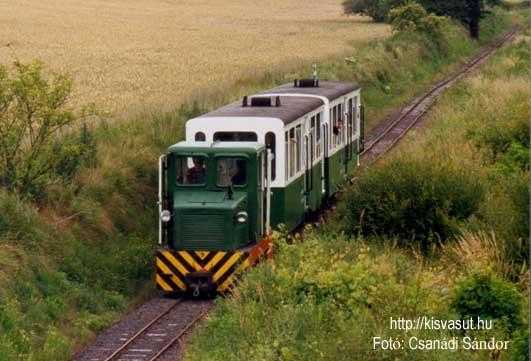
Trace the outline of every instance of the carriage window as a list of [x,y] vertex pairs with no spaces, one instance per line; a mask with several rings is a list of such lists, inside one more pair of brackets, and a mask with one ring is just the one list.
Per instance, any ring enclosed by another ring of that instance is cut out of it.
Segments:
[[331,142],[332,148],[335,148],[337,136],[337,108],[334,106],[332,110],[333,114],[332,115],[332,140]]
[[206,141],[206,138],[205,133],[201,132],[197,132],[195,135],[195,141]]
[[318,113],[316,117],[316,138],[315,136],[316,142],[315,140],[316,148],[316,158],[319,159],[321,155],[321,113]]
[[215,132],[213,139],[214,141],[227,142],[257,142],[257,134],[253,132]]
[[285,179],[287,182],[289,175],[289,136],[287,130],[285,133],[285,153],[284,157],[285,165]]
[[332,134],[334,134],[334,121],[332,109],[330,109],[330,117],[328,121],[329,121],[330,127],[328,131],[328,148],[329,150],[332,149],[333,142],[332,141]]
[[295,147],[296,145],[296,172],[298,172],[301,170],[302,156],[302,129],[301,125],[298,125],[295,130],[296,136],[295,143],[296,141]]
[[315,139],[315,132],[316,120],[316,116],[312,116],[314,117],[311,117],[310,125],[310,129],[312,144],[310,148],[310,160],[312,160],[313,162],[314,157],[315,149],[314,151],[313,139]]
[[176,159],[176,179],[178,185],[202,185],[206,183],[206,158],[202,156],[178,156]]
[[337,141],[338,139],[338,145],[342,145],[340,144],[343,143],[343,138],[344,134],[343,127],[344,127],[343,120],[344,116],[343,113],[342,104],[338,104],[337,116],[338,136]]
[[289,177],[293,177],[295,173],[296,159],[296,149],[295,132],[295,128],[292,128],[289,132]]
[[265,137],[265,142],[267,149],[269,149],[274,157],[273,157],[271,169],[271,180],[275,180],[276,176],[276,143],[275,134],[272,132],[268,132]]
[[349,98],[347,102],[347,107],[345,110],[346,114],[347,113],[346,117],[347,127],[345,128],[345,132],[347,143],[351,142],[352,140],[353,128],[353,124],[352,109],[353,99]]
[[352,111],[352,119],[353,123],[352,128],[352,135],[354,136],[356,132],[357,120],[357,116],[358,98],[356,97],[353,98]]
[[238,186],[242,186],[246,185],[247,181],[247,163],[245,159],[241,158],[227,157],[222,158],[218,158],[217,163],[217,185],[220,187],[226,187],[231,185]]

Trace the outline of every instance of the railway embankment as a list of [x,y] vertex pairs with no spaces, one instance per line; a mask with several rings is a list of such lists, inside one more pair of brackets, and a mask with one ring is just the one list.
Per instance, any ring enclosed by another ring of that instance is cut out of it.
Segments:
[[471,76],[461,80],[440,98],[421,124],[413,128],[401,144],[384,157],[355,175],[354,183],[341,195],[336,208],[324,222],[308,226],[302,234],[294,236],[278,233],[274,260],[264,263],[246,275],[232,298],[219,301],[217,307],[193,338],[185,360],[411,360],[526,360],[528,356],[528,320],[529,190],[529,35],[527,31],[500,51]]
[[[118,319],[132,306],[145,300],[153,291],[151,287],[152,256],[156,241],[156,182],[155,161],[161,150],[182,137],[183,120],[250,92],[284,82],[287,75],[272,73],[262,78],[239,82],[230,92],[213,88],[196,101],[165,114],[150,114],[126,123],[103,122],[90,131],[97,146],[96,162],[84,168],[67,184],[51,184],[39,199],[30,199],[0,191],[0,359],[69,360],[73,352]],[[390,275],[416,271],[418,267],[407,252],[355,243],[345,236],[326,239],[320,234],[308,232],[303,247],[295,248],[285,242],[279,241],[279,257],[275,263],[259,268],[247,278],[233,299],[223,301],[199,339],[218,326],[219,334],[207,340],[204,346],[218,353],[204,358],[221,359],[224,349],[215,349],[224,336],[228,346],[235,339],[249,344],[248,349],[235,345],[238,352],[249,351],[242,359],[256,359],[261,355],[295,359],[298,351],[307,351],[306,345],[324,346],[319,352],[325,354],[341,345],[320,345],[318,339],[326,337],[327,327],[345,320],[326,317],[333,311],[341,312],[341,302],[328,302],[335,291],[319,290],[314,303],[296,306],[284,292],[294,286],[296,298],[307,293],[311,298],[314,287],[322,282],[335,286],[348,288],[351,282],[372,290],[375,280],[389,286],[381,292],[409,292],[410,296],[420,295],[430,287],[430,282],[417,290],[418,283],[399,279],[386,281]],[[484,19],[485,32],[479,44],[469,40],[461,28],[452,24],[446,35],[448,47],[443,50],[432,47],[429,40],[416,34],[396,36],[359,48],[345,61],[319,65],[320,77],[325,78],[359,81],[365,89],[368,121],[380,119],[456,67],[483,44],[507,29],[510,22],[506,13],[500,11]],[[274,321],[279,317],[269,306],[289,313],[286,324],[262,323],[270,329],[258,328],[253,312]],[[295,347],[285,343],[285,337],[311,335]],[[383,296],[376,294],[362,301],[375,308]],[[234,312],[243,301],[249,301],[240,318],[234,318]],[[364,340],[365,334],[351,334],[350,343]],[[355,258],[365,260],[351,270],[348,261]],[[257,288],[248,284],[254,279],[265,281]],[[316,277],[314,271],[328,268],[330,272]],[[310,262],[311,258],[325,260],[318,266]],[[439,273],[428,274],[435,283]],[[368,257],[381,252],[381,260]],[[337,267],[351,276],[343,278]],[[306,76],[309,65],[299,71]],[[255,301],[245,292],[255,292]],[[309,313],[297,313],[298,308],[303,308]],[[436,301],[433,295],[425,302]],[[401,307],[399,303],[385,308]],[[197,341],[190,350],[197,350]],[[300,263],[301,271],[293,267]],[[338,308],[326,308],[336,303]],[[278,283],[278,276],[286,278]],[[309,315],[320,315],[318,320]],[[388,253],[392,262],[385,258]]]

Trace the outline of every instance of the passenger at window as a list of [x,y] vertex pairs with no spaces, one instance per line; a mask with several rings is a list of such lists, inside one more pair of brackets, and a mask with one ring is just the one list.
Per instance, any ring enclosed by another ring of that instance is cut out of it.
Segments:
[[188,169],[186,177],[187,184],[201,184],[205,183],[206,177],[206,172],[204,163],[204,159],[200,157],[193,157],[192,159],[193,163],[193,167]]

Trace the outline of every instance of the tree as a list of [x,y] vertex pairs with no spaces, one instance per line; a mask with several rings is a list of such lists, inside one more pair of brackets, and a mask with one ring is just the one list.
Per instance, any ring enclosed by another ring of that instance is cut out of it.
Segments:
[[[456,19],[468,27],[471,36],[477,39],[479,36],[479,26],[481,18],[487,13],[486,7],[502,4],[502,0],[447,0],[443,1],[439,0],[417,0],[417,2],[424,6],[428,12],[441,16],[447,16]],[[344,0],[343,6],[346,13],[360,14],[369,16],[378,22],[389,21],[389,13],[391,9],[408,3],[415,2],[414,0]]]
[[481,18],[487,13],[486,7],[501,4],[502,0],[448,0],[444,1],[436,0],[420,0],[423,6],[430,12],[440,15],[448,16],[456,19],[468,27],[471,37],[477,39],[479,36],[480,27],[479,27]]
[[68,108],[67,103],[72,90],[72,81],[68,76],[58,75],[48,78],[43,73],[43,65],[38,62],[27,64],[15,62],[11,75],[7,67],[0,65],[0,186],[23,193],[35,194],[40,188],[59,176],[57,172],[65,162],[83,158],[89,149],[94,147],[94,143],[79,141],[74,145],[66,130],[83,116]]
[[388,20],[387,18],[390,10],[395,7],[402,5],[408,1],[404,0],[345,0],[343,3],[345,13],[358,14],[365,15],[371,17],[374,21],[379,22],[383,22]]

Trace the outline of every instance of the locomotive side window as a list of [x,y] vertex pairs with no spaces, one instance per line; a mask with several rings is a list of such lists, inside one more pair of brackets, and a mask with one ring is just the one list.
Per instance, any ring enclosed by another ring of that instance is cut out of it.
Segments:
[[202,156],[178,156],[176,159],[176,179],[178,185],[202,185],[206,183],[206,170],[207,172],[206,163],[206,158]]
[[221,187],[226,187],[231,185],[240,186],[245,186],[247,183],[247,162],[244,158],[226,157],[218,158],[217,163],[217,185]]
[[266,146],[271,152],[273,156],[272,164],[271,169],[271,180],[275,180],[276,176],[276,143],[275,134],[272,132],[268,132],[265,137],[265,142]]
[[214,133],[213,140],[223,142],[256,142],[258,138],[256,132],[229,132],[223,131]]
[[201,132],[197,132],[195,135],[195,141],[206,141],[206,138],[205,133]]

